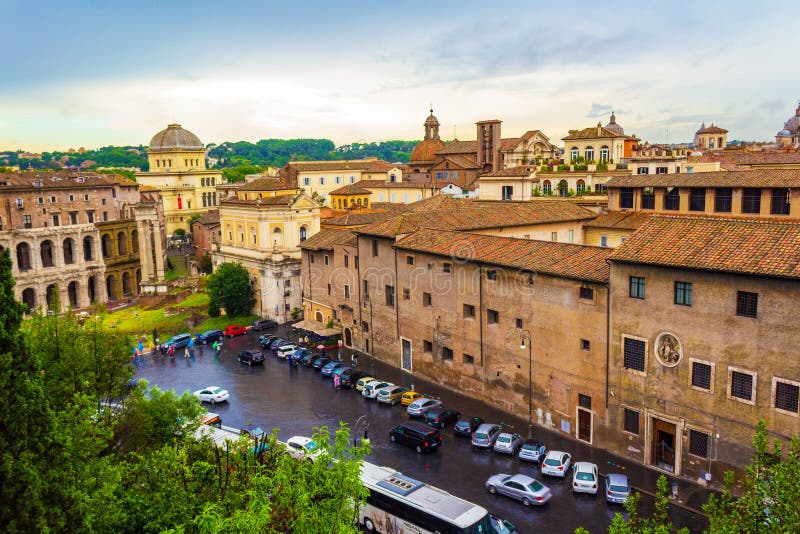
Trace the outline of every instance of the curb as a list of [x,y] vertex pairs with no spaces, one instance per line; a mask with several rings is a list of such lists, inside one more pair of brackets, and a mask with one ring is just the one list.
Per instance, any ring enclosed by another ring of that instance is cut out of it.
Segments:
[[[675,499],[668,497],[668,501],[669,505],[674,506],[703,517],[707,517],[707,515],[702,511],[683,503],[681,500]],[[632,489],[637,491],[642,494],[655,498],[656,494],[648,490],[634,486],[631,486]]]

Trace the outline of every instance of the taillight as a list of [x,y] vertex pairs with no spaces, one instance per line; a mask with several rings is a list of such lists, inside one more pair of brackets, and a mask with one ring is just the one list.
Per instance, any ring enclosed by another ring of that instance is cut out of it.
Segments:
[[563,469],[563,466],[558,466],[557,470],[558,469],[560,471],[564,470]]
[[595,485],[594,483],[592,486],[592,489],[596,489],[597,487],[596,483]]
[[577,487],[578,485],[578,483],[577,482],[573,482],[573,487]]
[[539,496],[537,496],[536,499],[538,501],[542,501],[543,499],[543,497]]
[[429,445],[428,441],[426,440],[423,444],[423,446],[428,447]]
[[608,489],[607,494],[608,496],[612,496],[612,492],[609,490]]

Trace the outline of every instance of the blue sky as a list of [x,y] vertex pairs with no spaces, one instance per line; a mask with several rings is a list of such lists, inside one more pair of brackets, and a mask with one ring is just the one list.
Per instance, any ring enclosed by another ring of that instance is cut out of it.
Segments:
[[444,138],[473,139],[476,120],[502,119],[504,136],[516,136],[529,129],[540,129],[556,141],[570,130],[606,121],[612,109],[627,132],[654,142],[689,140],[701,122],[713,122],[730,130],[729,138],[760,140],[773,138],[800,100],[800,75],[795,58],[797,10],[792,2],[675,2],[650,6],[643,2],[576,2],[571,6],[550,2],[481,2],[440,0],[436,2],[233,2],[142,0],[138,2],[2,0],[3,29],[0,33],[0,149],[26,148],[33,150],[145,143],[169,122],[180,122],[206,142],[298,137],[327,137],[339,144],[353,141],[420,138],[429,103],[433,104]]

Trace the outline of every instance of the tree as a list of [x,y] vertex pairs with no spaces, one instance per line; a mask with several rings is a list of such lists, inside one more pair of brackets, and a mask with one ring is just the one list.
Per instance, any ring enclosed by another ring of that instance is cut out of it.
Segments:
[[210,299],[209,308],[209,315],[218,316],[220,308],[224,308],[228,316],[242,316],[249,315],[255,303],[254,291],[251,285],[249,272],[241,264],[228,262],[218,265],[215,272],[209,276],[206,286]]
[[746,468],[744,478],[737,482],[732,472],[725,472],[723,492],[718,496],[711,495],[703,510],[708,514],[711,532],[800,532],[800,484],[800,441],[796,435],[791,440],[789,451],[784,459],[779,441],[775,440],[770,449],[765,421],[758,421],[754,438],[754,453],[750,464]]
[[213,271],[213,266],[210,253],[207,252],[200,258],[199,265],[201,271],[206,274],[211,274]]
[[608,534],[670,534],[676,532],[680,534],[688,534],[689,530],[685,528],[677,530],[669,519],[668,512],[669,503],[667,498],[669,486],[667,478],[663,475],[658,477],[655,501],[655,507],[652,517],[648,518],[642,517],[639,511],[639,504],[641,496],[638,492],[631,495],[627,500],[624,506],[628,514],[628,520],[620,513],[616,513],[608,529]]

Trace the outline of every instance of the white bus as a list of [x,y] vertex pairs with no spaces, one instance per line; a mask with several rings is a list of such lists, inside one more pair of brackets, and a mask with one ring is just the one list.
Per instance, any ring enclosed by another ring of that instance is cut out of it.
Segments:
[[370,491],[365,504],[360,511],[359,518],[361,524],[369,532],[376,532],[382,534],[512,534],[516,532],[513,524],[489,514],[486,509],[459,498],[444,491],[404,475],[391,468],[378,466],[367,462],[363,462],[361,473],[362,484]]

